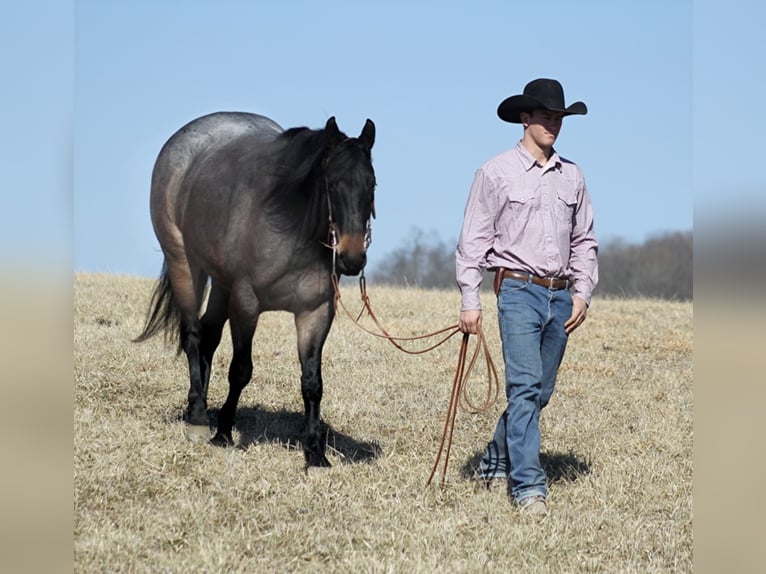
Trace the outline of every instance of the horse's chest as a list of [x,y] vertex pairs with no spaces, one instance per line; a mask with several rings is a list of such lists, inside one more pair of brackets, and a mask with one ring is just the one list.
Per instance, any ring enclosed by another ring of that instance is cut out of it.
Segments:
[[331,284],[324,274],[305,274],[295,275],[289,274],[273,282],[265,283],[256,283],[254,290],[261,306],[265,310],[280,310],[298,313],[317,308],[328,301],[332,296]]

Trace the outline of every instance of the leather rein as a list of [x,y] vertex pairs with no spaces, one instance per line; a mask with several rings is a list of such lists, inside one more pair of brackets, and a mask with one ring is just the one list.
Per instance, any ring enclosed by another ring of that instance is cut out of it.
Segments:
[[[497,401],[500,391],[500,384],[496,368],[483,332],[480,327],[477,334],[478,342],[470,358],[467,362],[470,334],[463,333],[456,370],[438,452],[426,486],[431,484],[443,455],[444,457],[439,488],[444,488],[458,407],[470,413],[476,414],[487,412]],[[386,330],[372,309],[366,289],[366,281],[363,270],[360,277],[360,289],[363,306],[359,313],[355,316],[349,311],[341,298],[338,276],[333,266],[332,281],[335,295],[335,308],[340,307],[358,328],[374,336],[386,339],[399,350],[408,354],[423,354],[436,348],[460,332],[459,325],[455,324],[424,335],[409,337],[395,337]],[[481,351],[483,351],[488,375],[486,395],[482,403],[476,404],[469,398],[467,390],[470,376]],[[434,344],[423,349],[411,350],[402,346],[400,342],[428,339],[440,335],[444,336]],[[365,310],[379,330],[376,332],[360,324],[360,320]]]
[[[478,342],[469,361],[467,361],[470,334],[463,333],[456,370],[438,452],[426,486],[431,484],[443,455],[444,459],[439,488],[444,488],[458,407],[472,414],[486,413],[497,401],[500,391],[500,385],[496,367],[492,359],[484,333],[480,326],[477,334]],[[423,354],[436,348],[461,331],[458,324],[452,325],[424,335],[409,337],[395,337],[386,330],[372,309],[366,287],[366,280],[363,269],[360,276],[360,291],[363,307],[355,317],[342,302],[336,266],[337,248],[338,244],[336,226],[333,216],[328,183],[326,187],[329,222],[329,245],[324,244],[332,250],[332,280],[336,310],[340,307],[356,326],[371,335],[385,339],[402,352],[414,355]],[[467,388],[471,373],[481,351],[483,351],[487,372],[487,388],[484,400],[479,404],[474,404],[468,396]],[[423,349],[410,350],[400,344],[404,341],[418,341],[442,335],[444,336],[434,344]],[[360,324],[360,320],[365,310],[379,331],[373,331]],[[363,249],[367,250],[372,241],[371,218],[367,222]]]

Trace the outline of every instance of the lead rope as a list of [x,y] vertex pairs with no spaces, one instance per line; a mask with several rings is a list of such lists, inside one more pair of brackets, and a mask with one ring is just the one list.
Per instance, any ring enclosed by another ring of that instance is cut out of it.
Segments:
[[[438,453],[426,485],[430,485],[436,473],[442,454],[444,454],[444,460],[440,482],[440,489],[444,488],[458,406],[471,413],[485,413],[496,403],[499,393],[499,381],[496,368],[489,353],[488,346],[483,332],[479,326],[478,336],[479,340],[467,368],[465,364],[470,334],[464,332],[457,365]],[[480,350],[484,351],[488,374],[487,395],[484,402],[478,406],[472,404],[468,398],[467,383],[478,356]]]
[[[341,298],[337,274],[333,273],[332,278],[335,295],[336,308],[339,306],[358,328],[373,336],[386,339],[395,347],[404,353],[416,355],[425,353],[438,347],[460,331],[457,324],[453,325],[425,335],[409,337],[395,337],[388,332],[372,310],[369,298],[366,292],[366,280],[362,271],[360,278],[360,291],[363,304],[362,308],[356,317],[348,310]],[[398,341],[413,341],[426,339],[447,333],[441,340],[429,347],[418,350],[413,350],[403,347]],[[366,310],[379,332],[372,330],[362,325],[359,321]]]
[[[464,332],[459,353],[458,361],[438,453],[426,486],[431,484],[443,454],[444,461],[440,483],[440,488],[444,488],[458,406],[467,412],[477,414],[487,412],[497,401],[500,390],[500,386],[496,368],[491,356],[487,342],[480,326],[478,332],[478,342],[466,369],[466,360],[469,344],[469,334]],[[360,289],[363,306],[356,318],[348,310],[341,298],[338,278],[334,268],[335,254],[333,249],[333,266],[332,281],[335,292],[335,304],[337,309],[339,305],[357,327],[374,336],[387,339],[394,347],[408,354],[423,354],[438,347],[460,331],[459,326],[456,324],[425,335],[410,337],[395,337],[389,334],[380,322],[371,307],[369,298],[366,291],[366,281],[363,270],[360,279]],[[480,405],[476,405],[469,399],[467,390],[469,378],[481,349],[484,353],[488,376],[487,392],[484,400]],[[433,337],[444,333],[448,334],[432,346],[419,350],[410,350],[403,347],[398,341],[414,341]],[[377,333],[361,325],[359,321],[365,309],[381,333]]]

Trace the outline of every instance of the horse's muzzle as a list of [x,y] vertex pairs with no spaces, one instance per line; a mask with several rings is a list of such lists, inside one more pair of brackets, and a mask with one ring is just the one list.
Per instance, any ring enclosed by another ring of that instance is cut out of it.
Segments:
[[353,276],[359,274],[365,266],[367,262],[365,237],[362,233],[353,235],[342,235],[337,247],[336,258],[336,269],[340,274]]

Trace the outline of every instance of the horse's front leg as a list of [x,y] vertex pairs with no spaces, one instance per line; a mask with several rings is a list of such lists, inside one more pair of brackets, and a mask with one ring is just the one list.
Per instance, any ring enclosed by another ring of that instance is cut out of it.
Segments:
[[301,379],[301,388],[305,412],[305,428],[304,451],[306,466],[327,467],[332,466],[325,456],[326,438],[321,426],[320,407],[323,389],[323,384],[321,368],[322,350],[333,319],[332,301],[328,301],[314,310],[295,315],[295,322],[297,330],[298,351],[302,370]]
[[242,391],[249,382],[253,373],[252,352],[252,342],[260,311],[260,305],[248,281],[236,283],[229,294],[229,318],[233,349],[233,354],[228,374],[229,386],[229,392],[226,399],[219,412],[216,434],[211,441],[214,445],[221,446],[233,445],[233,438],[232,434],[238,402]]

